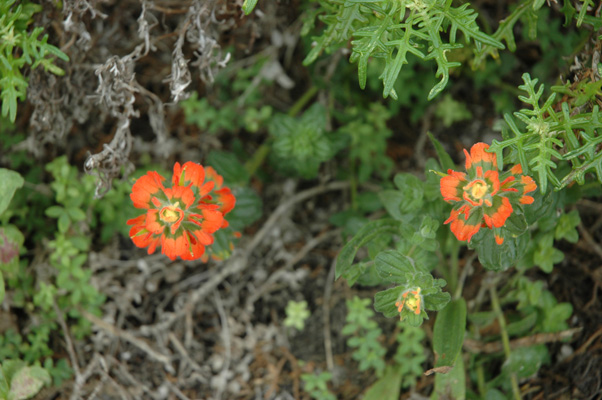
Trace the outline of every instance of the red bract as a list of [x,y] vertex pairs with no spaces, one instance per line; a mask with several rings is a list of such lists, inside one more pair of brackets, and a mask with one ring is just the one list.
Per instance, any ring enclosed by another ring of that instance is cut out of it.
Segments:
[[444,223],[450,223],[450,228],[459,241],[469,241],[483,226],[493,230],[497,244],[502,244],[504,240],[502,228],[515,209],[523,204],[530,204],[534,201],[533,197],[526,195],[536,189],[536,184],[531,177],[522,175],[522,168],[519,163],[500,176],[497,170],[496,155],[485,151],[490,147],[484,143],[473,144],[469,154],[465,149],[467,173],[457,172],[450,169],[440,182],[440,189],[444,200],[454,205],[449,218]]
[[135,245],[142,248],[148,246],[148,254],[153,253],[159,245],[163,253],[173,261],[178,257],[186,260],[200,259],[205,252],[205,247],[213,243],[213,233],[219,229],[229,226],[224,216],[235,207],[235,199],[229,188],[223,187],[223,178],[210,167],[205,168],[193,162],[187,162],[183,165],[175,163],[171,187],[164,187],[165,178],[154,171],[150,171],[135,182],[130,196],[135,207],[146,210],[146,213],[126,222],[131,226],[130,235]]

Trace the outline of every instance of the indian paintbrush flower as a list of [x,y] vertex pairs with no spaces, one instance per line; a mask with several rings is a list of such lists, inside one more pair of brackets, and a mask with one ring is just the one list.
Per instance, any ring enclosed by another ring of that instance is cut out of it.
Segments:
[[187,162],[183,166],[175,162],[171,188],[164,185],[165,178],[154,171],[149,171],[133,184],[131,196],[134,207],[146,210],[146,213],[126,222],[131,226],[130,235],[135,245],[142,248],[148,247],[148,254],[152,253],[160,246],[163,254],[173,260],[179,257],[185,260],[191,260],[201,258],[205,252],[205,247],[213,243],[213,233],[228,226],[225,215],[234,208],[235,199],[229,188],[223,186],[223,178],[211,167],[204,167],[197,163]]
[[502,244],[504,240],[503,226],[514,211],[524,205],[533,203],[534,199],[527,194],[535,190],[537,186],[532,178],[522,174],[522,166],[518,164],[500,175],[497,169],[496,154],[485,152],[490,147],[484,143],[477,143],[470,149],[470,155],[465,149],[466,161],[465,165],[467,173],[457,172],[450,169],[440,181],[440,190],[445,201],[454,205],[450,216],[444,223],[450,223],[450,228],[458,240],[469,241],[483,226],[493,230],[495,238],[497,244]]
[[419,288],[412,288],[408,289],[401,293],[399,300],[395,304],[400,314],[400,317],[403,321],[403,314],[402,312],[405,306],[410,312],[416,315],[420,315],[422,307],[424,302],[423,297],[420,293],[422,288],[418,287]]

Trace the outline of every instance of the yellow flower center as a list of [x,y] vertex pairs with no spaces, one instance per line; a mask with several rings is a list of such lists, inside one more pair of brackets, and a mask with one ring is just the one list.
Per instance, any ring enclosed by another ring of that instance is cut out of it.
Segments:
[[401,314],[404,307],[405,307],[412,312],[418,316],[421,312],[422,302],[422,298],[420,294],[422,288],[416,288],[416,290],[409,290],[402,294],[401,299],[396,302],[395,304]]
[[475,181],[471,188],[469,189],[472,198],[477,200],[482,198],[487,194],[489,187],[486,183],[480,180],[476,181]]
[[172,223],[178,221],[181,217],[182,211],[179,207],[179,201],[175,205],[163,207],[160,212],[160,218],[163,222],[168,223]]

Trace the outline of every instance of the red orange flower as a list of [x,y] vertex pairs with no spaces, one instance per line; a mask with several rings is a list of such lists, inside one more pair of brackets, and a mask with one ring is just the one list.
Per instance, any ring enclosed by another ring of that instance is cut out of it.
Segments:
[[165,178],[154,171],[150,171],[135,182],[130,196],[135,207],[146,210],[146,213],[126,222],[131,226],[130,235],[135,245],[142,248],[148,246],[148,254],[152,253],[160,246],[163,254],[173,260],[179,257],[185,260],[191,260],[201,258],[205,252],[205,247],[213,243],[213,233],[228,226],[224,216],[234,208],[235,199],[229,188],[223,187],[223,178],[210,167],[205,168],[199,164],[187,161],[183,166],[175,162],[171,188],[163,185]]
[[400,314],[400,318],[404,319],[403,318],[403,312],[404,307],[412,313],[416,315],[421,315],[421,308],[424,302],[423,297],[420,293],[422,288],[418,287],[416,288],[411,288],[406,290],[401,293],[400,297],[395,304]]
[[465,165],[467,173],[457,172],[450,169],[440,182],[440,190],[445,201],[454,205],[449,218],[444,223],[450,223],[450,228],[459,241],[469,241],[483,226],[493,230],[497,244],[502,244],[504,240],[503,227],[515,208],[525,204],[533,204],[534,198],[526,194],[535,190],[537,186],[532,178],[522,174],[522,168],[519,163],[500,176],[497,167],[496,154],[485,152],[490,147],[484,143],[473,144],[469,154],[465,149],[466,161]]

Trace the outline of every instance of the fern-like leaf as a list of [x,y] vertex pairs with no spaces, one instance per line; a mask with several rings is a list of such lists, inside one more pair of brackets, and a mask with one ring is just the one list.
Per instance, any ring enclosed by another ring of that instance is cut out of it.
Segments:
[[[462,32],[466,43],[474,42],[477,48],[488,46],[499,49],[504,48],[502,43],[480,31],[476,22],[477,14],[465,4],[459,7],[451,7],[451,0],[334,0],[328,4],[325,0],[321,4],[328,14],[321,17],[322,21],[328,25],[322,35],[315,39],[315,45],[304,61],[305,66],[314,61],[320,53],[332,45],[346,43],[351,36],[352,54],[349,61],[358,63],[358,76],[360,87],[365,88],[369,61],[373,58],[383,59],[385,65],[379,78],[383,80],[383,97],[397,97],[393,88],[401,70],[407,62],[408,52],[424,60],[434,60],[437,65],[436,77],[441,79],[430,91],[428,98],[432,99],[444,89],[449,79],[450,69],[461,64],[449,61],[447,56],[450,51],[464,47],[457,39],[458,32]],[[426,55],[421,49],[427,49]]]

